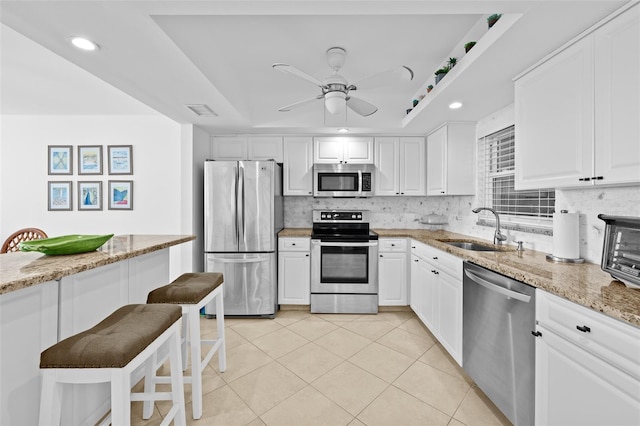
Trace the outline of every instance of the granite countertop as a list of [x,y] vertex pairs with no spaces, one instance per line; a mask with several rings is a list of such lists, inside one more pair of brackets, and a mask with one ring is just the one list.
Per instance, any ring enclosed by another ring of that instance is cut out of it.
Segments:
[[278,233],[279,238],[280,237],[310,237],[312,232],[312,228],[286,228],[282,230]]
[[[514,246],[506,246],[496,252],[483,252],[467,250],[449,245],[439,240],[450,240],[473,241],[492,246],[492,242],[442,230],[434,231],[419,229],[372,229],[381,237],[411,238],[481,266],[531,285],[576,303],[640,328],[640,290],[628,288],[600,269],[600,265],[587,263],[576,264],[553,263],[546,260],[546,253],[526,249],[522,252],[517,252]],[[286,228],[278,234],[284,237],[310,237],[311,229],[302,228],[290,229]]]
[[190,241],[195,239],[195,235],[119,235],[112,238],[96,251],[81,254],[54,256],[49,256],[35,252],[23,252],[0,254],[0,295],[49,281],[61,279],[63,277],[145,254]]

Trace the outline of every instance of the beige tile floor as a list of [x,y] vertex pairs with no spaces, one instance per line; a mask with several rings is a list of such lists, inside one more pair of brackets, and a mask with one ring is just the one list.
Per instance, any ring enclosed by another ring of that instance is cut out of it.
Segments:
[[[186,385],[187,424],[202,425],[405,425],[510,425],[508,421],[473,383],[411,311],[383,312],[376,315],[345,315],[313,314],[303,311],[286,310],[278,312],[275,319],[226,319],[226,329],[228,366],[226,372],[219,374],[217,355],[211,361],[204,376],[203,417],[196,421],[191,419],[191,389]],[[148,422],[141,419],[142,404],[135,402],[132,408],[132,425],[158,425],[168,410],[168,403],[157,403],[154,415]],[[203,334],[215,335],[215,321],[202,318]]]

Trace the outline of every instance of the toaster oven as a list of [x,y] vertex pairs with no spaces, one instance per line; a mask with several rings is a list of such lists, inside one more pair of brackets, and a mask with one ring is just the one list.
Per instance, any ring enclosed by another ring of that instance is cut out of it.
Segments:
[[634,217],[611,216],[601,214],[597,217],[606,222],[601,266],[602,270],[609,273],[614,278],[624,283],[628,287],[640,289],[640,218]]

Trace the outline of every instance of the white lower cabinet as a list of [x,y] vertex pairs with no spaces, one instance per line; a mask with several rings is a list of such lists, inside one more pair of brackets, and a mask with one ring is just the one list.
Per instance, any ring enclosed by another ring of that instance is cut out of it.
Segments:
[[0,347],[2,352],[0,358],[0,425],[38,425],[38,412],[41,382],[39,366],[41,352],[57,342],[58,294],[58,281],[50,281],[27,288],[0,295]]
[[407,240],[402,238],[381,238],[379,241],[379,264],[378,262],[379,302],[379,306],[407,306],[407,279],[408,273],[407,262],[408,258],[407,251]]
[[411,240],[411,306],[413,310],[459,365],[462,365],[462,259],[416,241]]
[[279,238],[278,263],[278,304],[310,305],[310,238],[286,237],[284,238]]
[[536,346],[536,425],[640,425],[640,329],[631,326],[542,291],[538,289],[536,296],[537,339]]

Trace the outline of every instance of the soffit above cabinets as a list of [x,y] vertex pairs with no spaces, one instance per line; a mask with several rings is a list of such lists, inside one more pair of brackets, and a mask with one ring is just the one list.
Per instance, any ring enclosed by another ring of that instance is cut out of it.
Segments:
[[[66,85],[55,80],[65,73],[50,75],[34,72],[47,63],[18,63],[14,37],[2,38],[2,114],[23,112],[31,101],[41,113],[59,113],[61,99],[69,98],[71,90],[92,94],[93,86],[80,86],[72,78],[80,67],[97,77],[99,89],[91,113],[99,113],[105,89],[124,93],[123,105],[131,97],[142,105],[122,109],[142,114],[157,111],[180,123],[193,123],[213,134],[229,133],[332,134],[340,127],[348,127],[351,134],[425,134],[445,121],[475,121],[513,102],[513,77],[533,63],[626,2],[622,1],[464,1],[460,0],[386,1],[345,0],[340,3],[308,0],[258,1],[70,2],[53,0],[44,2],[4,1],[0,3],[1,32],[15,31],[56,54],[61,67],[75,67]],[[365,118],[349,112],[344,117],[325,114],[321,101],[287,113],[277,111],[279,107],[319,94],[319,89],[311,84],[273,70],[272,63],[286,62],[321,80],[331,73],[324,53],[331,46],[342,46],[348,53],[341,73],[351,82],[402,63],[416,73],[412,81],[358,91],[357,96],[380,107],[377,113]],[[487,15],[502,12],[505,26],[512,17],[519,18],[503,30],[494,29],[501,36],[484,50],[479,41],[473,66],[466,66],[461,43]],[[432,101],[413,117],[405,115],[413,99],[452,53],[459,50],[459,76],[449,75]],[[67,39],[71,35],[84,35],[101,45],[98,51],[86,53],[72,48]],[[207,104],[218,116],[198,118],[184,105]],[[63,113],[85,114],[86,103],[79,100],[75,106],[69,101]],[[445,107],[453,100],[463,101],[464,107],[454,111]],[[113,114],[113,108],[104,106],[105,114]]]

